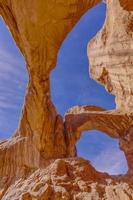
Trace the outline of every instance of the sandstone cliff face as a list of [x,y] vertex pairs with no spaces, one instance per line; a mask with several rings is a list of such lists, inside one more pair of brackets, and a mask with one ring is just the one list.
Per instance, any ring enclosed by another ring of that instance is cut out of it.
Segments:
[[[106,21],[103,28],[91,42],[89,45],[88,51],[89,55],[91,69],[90,67],[90,73],[92,77],[105,86],[107,90],[116,96],[116,109],[122,110],[126,112],[132,112],[133,98],[133,88],[132,79],[133,75],[132,71],[133,53],[133,11],[122,10],[124,8],[120,6],[120,2],[115,0],[110,0],[112,1],[107,1],[107,12]],[[133,4],[131,0],[129,4]]]
[[[105,86],[107,90],[116,96],[116,110],[110,111],[94,106],[77,106],[66,112],[65,120],[57,113],[50,97],[50,84],[49,79],[50,71],[55,67],[58,51],[62,42],[65,38],[67,34],[84,13],[90,8],[96,5],[101,0],[56,0],[43,0],[26,0],[0,0],[0,13],[8,26],[16,43],[25,59],[29,77],[24,105],[19,125],[14,135],[9,139],[4,141],[0,141],[0,199],[5,200],[13,200],[17,199],[30,200],[32,199],[41,200],[49,199],[54,200],[68,199],[99,200],[133,200],[133,149],[132,145],[133,133],[133,117],[132,113],[133,105],[133,89],[132,78],[133,56],[133,0],[107,0],[107,14],[106,21],[102,29],[90,43],[88,47],[88,51],[90,62],[90,73],[93,78]],[[129,170],[127,175],[114,177],[107,174],[97,172],[88,162],[77,157],[75,145],[83,130],[99,129],[110,136],[119,139],[120,147],[124,152],[128,162]]]

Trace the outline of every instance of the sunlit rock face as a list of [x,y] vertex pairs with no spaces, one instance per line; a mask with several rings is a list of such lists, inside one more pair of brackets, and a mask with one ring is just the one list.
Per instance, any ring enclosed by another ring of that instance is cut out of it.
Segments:
[[107,0],[107,14],[105,23],[101,31],[97,35],[91,42],[88,47],[88,51],[91,69],[90,67],[90,73],[91,77],[99,82],[105,86],[108,91],[116,96],[116,109],[126,112],[132,112],[133,106],[133,84],[132,80],[133,76],[133,11],[128,11],[124,9],[124,4],[126,8],[129,4],[129,7],[133,6],[133,1],[127,1],[111,0]]
[[[24,105],[18,128],[12,138],[4,141],[0,141],[0,199],[5,200],[13,200],[17,199],[22,200],[63,200],[61,199],[69,200],[73,199],[78,200],[118,200],[133,200],[133,166],[132,162],[133,158],[133,152],[132,143],[133,133],[132,126],[133,122],[132,113],[133,101],[132,97],[133,93],[132,75],[133,55],[132,57],[133,46],[132,42],[133,36],[133,23],[132,0],[120,0],[107,0],[107,17],[103,28],[91,42],[89,45],[90,70],[91,76],[106,87],[109,92],[113,93],[116,97],[116,103],[117,109],[113,111],[107,111],[96,106],[77,106],[69,110],[66,114],[64,120],[57,112],[51,100],[50,93],[50,83],[49,78],[50,72],[55,66],[58,51],[63,40],[83,14],[90,8],[96,5],[101,0],[59,0],[55,1],[43,0],[18,0],[0,0],[0,13],[8,26],[16,43],[25,59],[29,76],[29,80],[26,93]],[[94,129],[103,131],[107,134],[112,137],[118,138],[120,142],[120,147],[125,153],[128,163],[129,170],[126,176],[109,176],[108,174],[98,172],[93,168],[89,162],[77,157],[75,145],[80,136],[82,131]]]

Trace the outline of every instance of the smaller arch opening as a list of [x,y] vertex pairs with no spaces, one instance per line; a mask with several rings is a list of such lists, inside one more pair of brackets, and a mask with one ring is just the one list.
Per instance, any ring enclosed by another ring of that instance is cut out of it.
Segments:
[[85,159],[90,161],[91,163],[95,168],[97,170],[101,172],[105,172],[111,175],[125,174],[128,170],[128,167],[126,158],[124,152],[120,150],[119,145],[119,141],[116,139],[114,139],[99,131],[93,130],[91,131],[83,132],[80,139],[77,143],[76,148],[77,146],[77,150],[78,156],[82,157]]

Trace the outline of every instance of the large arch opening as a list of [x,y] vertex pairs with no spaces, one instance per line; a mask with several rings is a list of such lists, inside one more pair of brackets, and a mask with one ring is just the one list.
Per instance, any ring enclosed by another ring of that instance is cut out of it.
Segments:
[[99,131],[94,130],[90,131],[87,131],[82,133],[80,140],[78,141],[76,146],[77,148],[77,152],[78,156],[82,157],[90,161],[91,161],[92,165],[99,171],[102,172],[106,172],[110,174],[111,175],[125,174],[128,170],[128,167],[126,158],[123,151],[120,150],[119,145],[119,141],[116,139],[112,138],[101,132]]
[[[78,105],[96,105],[102,107],[106,109],[115,109],[115,97],[107,92],[104,87],[100,85],[89,77],[88,69],[87,46],[90,39],[100,30],[104,23],[105,19],[106,8],[106,4],[100,3],[85,14],[68,35],[62,45],[58,54],[58,59],[56,68],[52,71],[51,76],[51,93],[52,99],[59,113],[62,115],[71,107]],[[104,134],[97,131],[89,131],[93,134],[84,133],[81,138],[77,144],[78,155],[86,159],[90,160],[97,170],[107,172],[110,174],[122,174],[126,173],[127,169],[127,163],[123,152],[119,150],[118,140],[110,138]],[[104,158],[109,160],[108,164],[107,162],[101,162]],[[114,155],[111,158],[110,154]],[[105,157],[101,156],[105,155]]]
[[77,105],[91,105],[91,104],[103,107],[107,109],[111,109],[115,108],[115,97],[107,92],[104,87],[99,84],[95,81],[90,78],[88,68],[87,45],[90,39],[96,35],[96,33],[100,30],[104,23],[106,14],[106,3],[101,3],[96,6],[87,12],[80,20],[68,35],[64,41],[59,51],[58,55],[57,64],[56,68],[52,71],[51,76],[51,93],[52,99],[59,113],[63,115],[70,107]]
[[18,125],[19,117],[22,107],[27,81],[28,78],[25,66],[25,62],[10,33],[6,25],[1,17],[0,18],[0,70],[0,95],[1,93],[0,100],[0,139],[7,138],[12,135]]

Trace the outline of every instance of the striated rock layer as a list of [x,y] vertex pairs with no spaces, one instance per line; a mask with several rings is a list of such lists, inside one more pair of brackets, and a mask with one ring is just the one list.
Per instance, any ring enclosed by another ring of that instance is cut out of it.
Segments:
[[[14,134],[10,139],[4,141],[0,141],[0,199],[5,200],[49,200],[75,199],[92,200],[133,200],[133,149],[132,145],[133,137],[133,85],[132,81],[133,71],[133,0],[107,0],[107,14],[105,23],[102,29],[90,43],[88,47],[88,51],[90,63],[90,73],[93,79],[104,85],[107,90],[116,96],[116,110],[109,111],[96,106],[77,106],[66,112],[64,120],[57,112],[50,98],[50,82],[49,77],[51,70],[55,67],[57,58],[58,51],[67,34],[86,11],[101,1],[99,0],[27,0],[0,0],[0,14],[3,18],[8,26],[17,45],[24,57],[29,75],[29,79],[23,108],[18,128]],[[76,149],[75,145],[84,130],[91,130],[93,129],[99,130],[104,132],[111,137],[119,139],[120,148],[124,151],[129,167],[128,173],[124,176],[111,176],[107,174],[98,172],[93,168],[89,162],[77,157]]]

